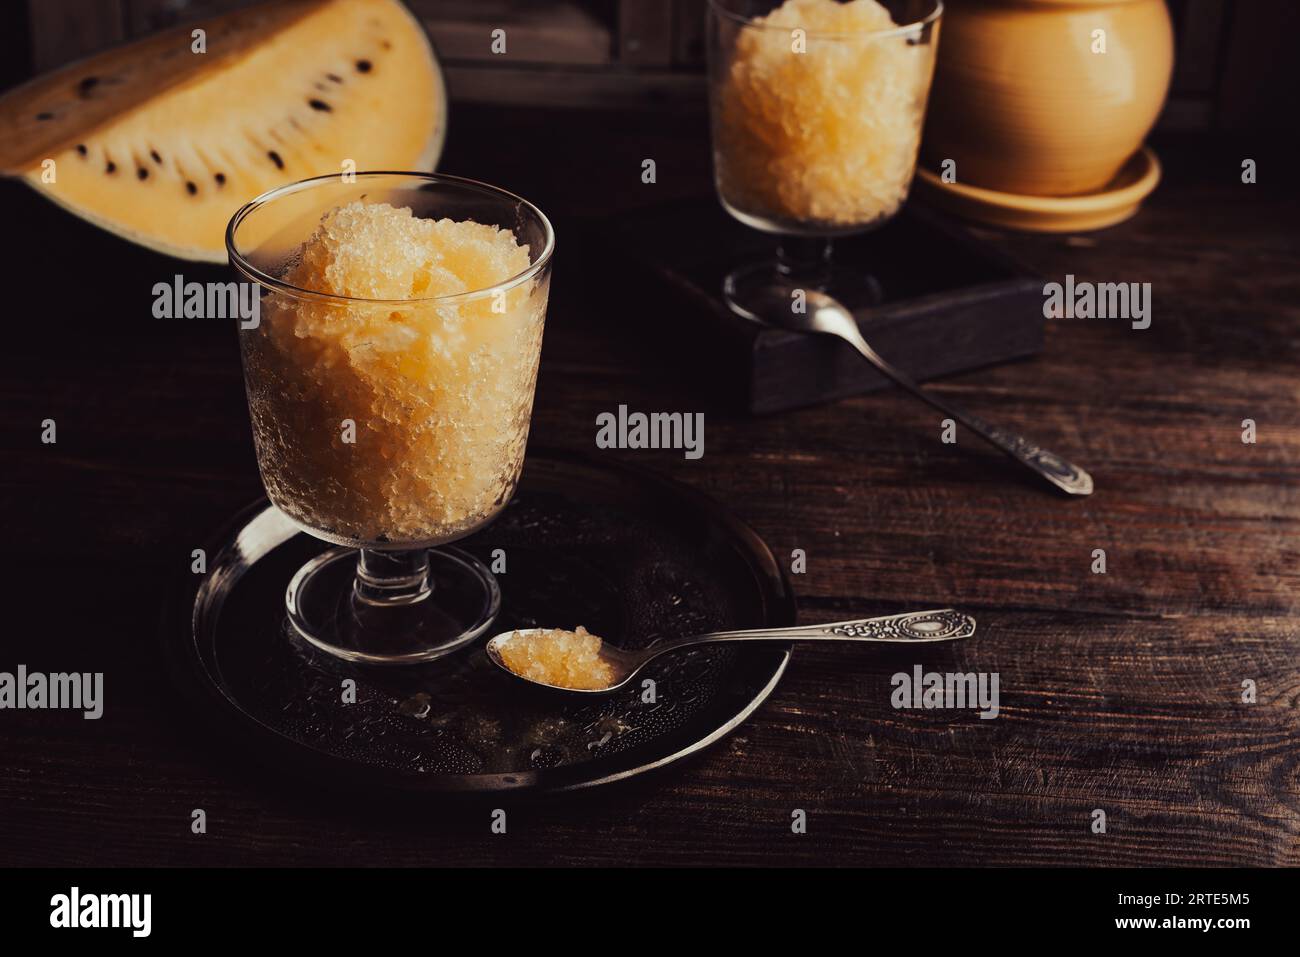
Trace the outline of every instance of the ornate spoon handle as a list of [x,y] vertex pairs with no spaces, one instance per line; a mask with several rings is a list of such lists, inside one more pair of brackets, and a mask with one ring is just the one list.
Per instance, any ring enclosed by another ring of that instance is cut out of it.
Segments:
[[977,627],[973,617],[950,608],[787,628],[713,632],[654,644],[647,649],[656,655],[675,649],[699,644],[727,641],[840,641],[898,643],[924,643],[956,640],[973,636]]
[[1093,490],[1093,480],[1089,474],[1056,454],[1033,443],[1022,436],[997,426],[969,413],[961,413],[960,421],[1011,457],[1017,460],[1069,494],[1076,495],[1090,495]]

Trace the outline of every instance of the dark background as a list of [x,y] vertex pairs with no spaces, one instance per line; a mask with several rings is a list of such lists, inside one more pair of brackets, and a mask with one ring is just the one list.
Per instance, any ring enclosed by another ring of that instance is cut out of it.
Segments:
[[[425,24],[437,46],[453,96],[460,102],[630,109],[703,110],[704,0],[408,0],[407,4]],[[1295,16],[1291,0],[1168,0],[1177,38],[1176,65],[1169,101],[1160,122],[1160,130],[1287,130],[1292,126],[1288,92],[1300,88],[1300,63],[1285,25]],[[256,2],[246,0],[9,0],[5,34],[0,37],[0,85],[53,67],[103,47],[177,23]],[[508,30],[509,57],[492,55],[487,38],[497,26]]]
[[[978,616],[981,636],[923,660],[939,670],[1000,672],[1002,717],[891,710],[888,679],[900,663],[871,649],[799,650],[777,692],[744,728],[702,757],[630,786],[566,799],[510,803],[510,835],[489,834],[490,801],[398,809],[338,799],[268,777],[206,736],[170,687],[156,654],[158,612],[192,547],[259,493],[234,337],[224,328],[161,323],[148,316],[149,287],[176,266],[70,218],[18,183],[0,183],[8,302],[0,409],[0,513],[5,535],[3,669],[106,671],[107,715],[93,724],[72,713],[0,712],[0,862],[11,864],[1176,864],[1300,864],[1300,484],[1299,250],[1292,161],[1272,132],[1293,94],[1294,57],[1278,54],[1280,3],[1179,4],[1186,40],[1192,10],[1219,12],[1199,60],[1183,60],[1202,86],[1177,92],[1154,140],[1167,177],[1137,219],[1110,230],[1075,237],[977,233],[1046,276],[1154,283],[1156,314],[1150,331],[1105,322],[1052,321],[1043,355],[935,382],[940,393],[1087,466],[1099,487],[1088,501],[1062,501],[971,442],[941,446],[933,411],[892,391],[764,418],[749,418],[677,360],[694,346],[689,316],[658,314],[632,298],[613,313],[600,295],[619,264],[594,252],[616,224],[672,200],[712,202],[701,85],[687,52],[663,66],[626,61],[625,4],[576,7],[606,29],[608,62],[535,71],[596,76],[594,90],[560,77],[572,100],[561,106],[502,102],[490,67],[452,58],[453,118],[441,170],[504,184],[551,212],[561,237],[533,430],[536,443],[593,451],[594,415],[617,406],[705,411],[708,453],[695,463],[674,452],[609,452],[711,493],[759,531],[779,557],[805,548],[809,572],[793,580],[804,622],[952,604]],[[11,80],[50,53],[26,56],[18,29],[3,65]],[[141,8],[131,2],[103,21],[124,34]],[[643,156],[661,157],[653,190],[638,180]],[[1259,160],[1260,184],[1240,183],[1241,158]],[[40,420],[58,420],[58,445],[39,443]],[[809,834],[790,834],[790,810],[808,810]],[[209,834],[189,834],[192,808],[208,811]],[[1108,575],[1090,574],[1092,548],[1108,551]],[[1240,443],[1240,421],[1257,420],[1259,444]],[[1090,833],[1092,809],[1107,810],[1109,833]],[[1240,703],[1241,681],[1258,682],[1258,704]],[[502,150],[502,128],[535,149]]]

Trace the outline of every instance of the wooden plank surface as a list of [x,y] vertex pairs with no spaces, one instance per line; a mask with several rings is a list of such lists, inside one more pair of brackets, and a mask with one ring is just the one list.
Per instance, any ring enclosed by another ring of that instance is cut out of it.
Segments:
[[[503,184],[555,214],[560,240],[533,433],[534,441],[594,452],[595,415],[618,407],[706,413],[706,454],[696,462],[670,451],[601,453],[650,467],[718,497],[763,535],[779,557],[804,548],[808,572],[792,577],[805,622],[950,604],[976,614],[982,630],[974,641],[921,653],[800,649],[776,694],[736,735],[692,762],[620,789],[534,803],[511,800],[508,836],[489,833],[490,800],[421,808],[369,807],[274,782],[209,740],[169,689],[155,650],[156,614],[170,579],[212,527],[260,493],[232,330],[150,317],[150,284],[176,268],[78,225],[17,184],[0,184],[0,206],[33,237],[12,251],[7,273],[17,293],[0,362],[0,507],[6,539],[6,630],[0,668],[105,670],[106,715],[96,723],[65,712],[0,712],[0,863],[15,864],[1065,864],[1300,864],[1300,288],[1296,197],[1240,184],[1238,150],[1195,140],[1157,143],[1168,177],[1138,220],[1092,237],[989,237],[1049,277],[1153,282],[1155,315],[1145,332],[1111,320],[1052,320],[1041,357],[940,380],[933,387],[980,415],[1020,430],[1090,469],[1099,489],[1088,501],[1066,501],[1031,483],[968,437],[942,445],[937,414],[892,391],[755,420],[737,412],[680,371],[674,357],[690,347],[628,297],[615,308],[592,292],[584,251],[605,215],[710,192],[703,126],[683,117],[462,109],[441,168]],[[967,712],[894,710],[889,678],[913,667],[1000,674],[1001,714],[991,721]],[[499,129],[545,147],[526,156],[500,148]],[[639,182],[643,156],[659,158],[658,184]],[[39,443],[40,422],[58,420],[58,445]],[[207,810],[208,834],[190,834],[190,811]],[[790,833],[792,810],[808,811],[808,834]],[[1242,419],[1257,421],[1259,443],[1242,445]],[[1092,574],[1092,549],[1106,549],[1107,574]],[[1089,830],[1095,809],[1107,812],[1107,834]],[[1258,703],[1241,703],[1244,680],[1258,685]]]
[[[451,62],[484,61],[495,67],[529,63],[553,66],[602,65],[611,62],[613,47],[611,24],[595,16],[580,4],[568,2],[522,3],[517,0],[465,0],[449,3],[444,0],[416,0],[409,5],[425,25],[437,48],[440,57]],[[504,30],[504,52],[494,44],[496,30]]]
[[34,0],[27,5],[31,44],[31,59],[36,72],[44,72],[112,45],[123,40],[123,14],[120,0]]
[[673,63],[674,37],[673,31],[674,11],[672,2],[647,2],[643,0],[620,0],[617,11],[620,64],[640,67],[649,66],[667,68]]

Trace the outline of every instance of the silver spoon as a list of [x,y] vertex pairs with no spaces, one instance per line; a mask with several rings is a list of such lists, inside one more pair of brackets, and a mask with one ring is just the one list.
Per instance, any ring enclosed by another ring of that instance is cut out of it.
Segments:
[[530,636],[551,629],[526,629],[502,633],[492,638],[486,645],[487,656],[493,663],[515,677],[544,687],[572,692],[607,693],[625,685],[650,662],[663,655],[683,648],[718,642],[747,641],[793,641],[870,642],[908,644],[950,641],[970,637],[975,633],[976,623],[972,617],[951,608],[806,626],[714,632],[656,642],[644,649],[626,650],[603,643],[599,655],[612,669],[611,684],[599,689],[578,689],[548,684],[512,671],[501,656],[501,645],[508,640],[528,640]]
[[841,304],[830,296],[815,290],[805,290],[806,311],[795,312],[790,289],[774,284],[753,292],[761,297],[759,305],[762,314],[756,314],[729,296],[727,301],[736,312],[751,320],[796,331],[832,335],[846,341],[883,374],[902,388],[960,422],[1006,454],[1070,495],[1090,495],[1094,489],[1093,480],[1087,472],[1021,436],[972,415],[925,391],[910,377],[890,364],[874,351],[861,334],[854,316]]

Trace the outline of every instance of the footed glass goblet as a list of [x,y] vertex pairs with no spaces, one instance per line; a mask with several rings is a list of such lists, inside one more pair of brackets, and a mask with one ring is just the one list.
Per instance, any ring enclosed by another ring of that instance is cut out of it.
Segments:
[[307,533],[336,545],[310,560],[286,584],[288,622],[305,641],[340,660],[373,665],[418,664],[443,656],[483,635],[498,613],[501,593],[489,568],[451,544],[491,522],[511,498],[520,473],[529,428],[547,301],[554,233],[545,215],[529,202],[496,187],[441,174],[375,172],[314,178],[268,192],[238,211],[226,231],[230,262],[260,289],[260,321],[239,331],[248,402],[259,468],[270,500]]
[[723,294],[734,312],[760,320],[758,303],[773,301],[772,290],[814,289],[829,294],[851,309],[876,303],[880,297],[880,285],[864,266],[840,264],[833,256],[832,239],[873,230],[895,215],[907,197],[913,177],[935,59],[942,0],[855,0],[851,4],[832,0],[709,0],[708,27],[709,85],[715,183],[722,206],[741,223],[778,237],[775,260],[745,263],[726,277]]

